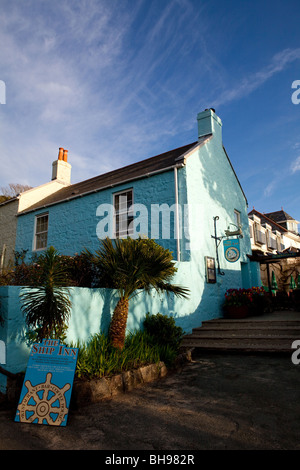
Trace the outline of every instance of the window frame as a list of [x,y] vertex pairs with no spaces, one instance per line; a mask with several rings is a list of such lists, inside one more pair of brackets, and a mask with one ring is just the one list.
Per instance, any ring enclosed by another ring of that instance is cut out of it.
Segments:
[[[48,240],[49,220],[49,212],[45,212],[35,216],[34,230],[33,247],[33,251],[42,251],[46,249],[47,247]],[[38,224],[38,219],[42,219],[40,218],[45,217],[47,216],[47,229],[42,231],[37,232]],[[45,246],[41,247],[37,247],[37,242],[38,238],[36,238],[40,235],[45,234],[46,232],[46,235]]]
[[235,209],[234,210],[234,216],[235,224],[240,228],[242,226],[241,221],[241,212],[239,210]]
[[[133,235],[133,224],[130,224],[133,220],[133,213],[129,209],[133,207],[134,201],[134,193],[133,188],[128,188],[117,192],[113,194],[113,205],[114,209],[113,226],[113,230],[114,238],[125,238],[129,237]],[[122,196],[129,194],[131,192],[131,204],[128,208],[128,203],[126,200],[126,210],[119,207],[117,211],[116,206],[116,198]],[[126,234],[121,232],[119,227],[117,234],[117,217],[121,215],[126,215],[126,221],[127,229]]]
[[262,226],[256,222],[254,224],[254,240],[256,245],[261,245],[259,246],[266,245],[267,243],[266,232],[264,232]]

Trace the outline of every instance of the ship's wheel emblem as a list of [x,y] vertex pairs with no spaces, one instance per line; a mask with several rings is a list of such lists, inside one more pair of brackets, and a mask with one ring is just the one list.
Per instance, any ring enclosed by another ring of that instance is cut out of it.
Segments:
[[68,410],[66,404],[66,400],[64,395],[71,387],[70,383],[65,384],[63,388],[60,388],[51,382],[52,374],[48,372],[45,382],[33,386],[29,380],[24,383],[28,391],[27,392],[18,406],[17,413],[19,416],[20,422],[44,424],[60,426],[64,420]]

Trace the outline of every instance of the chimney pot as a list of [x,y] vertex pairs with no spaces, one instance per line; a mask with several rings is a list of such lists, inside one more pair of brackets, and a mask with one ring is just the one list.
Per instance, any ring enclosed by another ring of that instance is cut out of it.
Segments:
[[57,180],[62,183],[68,185],[72,184],[71,183],[71,165],[67,162],[68,156],[68,151],[61,147],[60,146],[59,151],[58,159],[53,162],[52,165],[52,180]]
[[58,160],[63,160],[63,155],[64,149],[63,148],[59,148]]

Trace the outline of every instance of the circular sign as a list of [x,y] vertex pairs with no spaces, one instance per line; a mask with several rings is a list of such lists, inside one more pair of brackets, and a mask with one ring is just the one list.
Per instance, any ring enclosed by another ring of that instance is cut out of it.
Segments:
[[240,255],[239,249],[233,246],[229,246],[225,251],[225,257],[228,262],[235,262],[239,259]]

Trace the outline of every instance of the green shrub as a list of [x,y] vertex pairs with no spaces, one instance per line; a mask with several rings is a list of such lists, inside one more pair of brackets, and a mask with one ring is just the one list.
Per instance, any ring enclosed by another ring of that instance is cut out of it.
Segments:
[[148,312],[143,323],[144,331],[148,333],[154,339],[156,343],[162,346],[168,346],[175,350],[179,348],[183,333],[182,327],[176,326],[174,318],[164,315],[159,313],[155,315],[150,315]]
[[[177,355],[179,342],[178,341],[178,333],[182,331],[171,322],[166,322],[169,326],[165,327],[166,332],[172,330],[173,334],[173,340],[168,343],[168,341],[163,342],[163,336],[160,336],[160,342],[156,341],[156,337],[150,334],[146,331],[137,331],[126,336],[124,348],[121,350],[112,346],[107,336],[101,333],[93,335],[87,343],[79,343],[70,345],[79,348],[76,371],[76,376],[80,378],[88,378],[109,376],[146,365],[156,363],[163,361],[168,367],[172,366]],[[156,321],[161,321],[160,318]]]
[[[96,265],[94,256],[88,250],[84,250],[80,253],[72,256],[59,255],[58,261],[64,271],[69,286],[88,287],[112,287],[111,285],[107,285],[107,281]],[[39,255],[35,254],[30,257],[26,262],[25,257],[25,251],[19,253],[15,251],[15,262],[13,267],[5,269],[0,275],[0,285],[34,286],[34,287],[43,285],[43,270],[41,267],[43,260],[44,252]]]
[[152,363],[158,363],[160,360],[160,349],[158,345],[156,347],[148,341],[148,335],[144,332],[139,331],[127,336],[123,350],[113,347],[110,343],[109,339],[103,334],[95,334],[88,343],[84,344],[77,343],[75,346],[79,348],[76,372],[77,376],[87,378],[109,376],[115,374],[144,365]]

